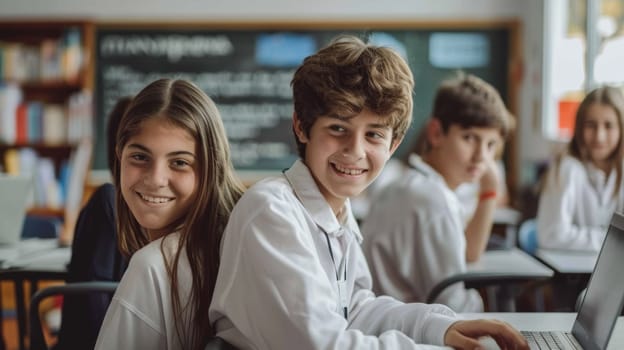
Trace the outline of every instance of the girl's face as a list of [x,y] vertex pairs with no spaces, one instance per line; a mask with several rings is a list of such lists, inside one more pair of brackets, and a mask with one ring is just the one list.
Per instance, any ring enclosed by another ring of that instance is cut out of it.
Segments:
[[139,133],[128,139],[122,150],[120,183],[122,195],[130,210],[140,224],[148,233],[151,241],[171,232],[171,225],[183,217],[188,211],[194,200],[197,186],[197,169],[195,153],[196,148],[195,141],[187,131],[175,126],[161,118],[152,118],[142,122]]
[[582,127],[583,144],[587,150],[591,161],[600,167],[606,161],[616,148],[621,137],[621,133],[616,112],[611,106],[599,103],[594,103],[588,106]]

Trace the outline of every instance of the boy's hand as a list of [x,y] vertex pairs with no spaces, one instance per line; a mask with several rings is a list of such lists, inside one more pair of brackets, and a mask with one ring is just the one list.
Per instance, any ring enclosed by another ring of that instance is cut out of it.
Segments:
[[447,331],[444,339],[445,345],[450,346],[456,349],[467,350],[480,349],[480,345],[478,338],[484,336],[491,336],[502,350],[529,350],[528,344],[522,335],[510,325],[502,321],[481,319],[482,320],[471,320],[459,321],[453,324]]
[[488,191],[497,191],[499,184],[499,177],[500,177],[498,168],[495,159],[491,159],[486,161],[486,168],[480,180],[480,190],[482,193]]

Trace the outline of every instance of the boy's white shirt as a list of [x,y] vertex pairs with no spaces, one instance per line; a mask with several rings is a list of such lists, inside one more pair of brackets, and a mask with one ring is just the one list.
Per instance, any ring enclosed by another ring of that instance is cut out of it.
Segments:
[[[179,233],[173,233],[152,242],[134,253],[107,310],[96,344],[95,349],[184,349],[177,336],[172,307],[170,289],[170,281],[161,250],[161,243],[164,239],[163,250],[169,259],[173,258],[178,246]],[[183,307],[186,303],[192,286],[190,265],[183,249],[178,266],[178,287]],[[184,312],[185,319],[189,320],[191,316],[191,308],[186,308]],[[187,330],[191,327],[184,322],[182,329]]]
[[[362,230],[364,234],[364,251],[370,267],[373,278],[373,290],[377,293],[389,295],[407,302],[424,302],[435,285],[447,277],[466,271],[465,208],[460,202],[455,192],[448,187],[442,176],[416,155],[412,154],[409,161],[411,167],[398,182],[387,187],[373,202],[371,210],[363,223]],[[483,312],[483,302],[478,292],[472,289],[466,289],[463,283],[457,283],[445,289],[435,301],[447,305],[457,312]]]
[[540,196],[537,218],[537,229],[539,246],[543,248],[599,251],[606,233],[606,228],[614,211],[622,211],[624,207],[624,185],[621,185],[619,193],[614,197],[613,193],[616,183],[616,175],[614,170],[608,176],[601,170],[589,163],[585,164],[571,156],[563,156],[558,168],[554,167],[549,170],[544,187]]
[[[239,348],[250,349],[430,349],[443,345],[445,331],[458,319],[451,310],[441,305],[405,304],[389,297],[376,297],[372,292],[370,274],[360,247],[361,235],[350,209],[350,203],[346,202],[347,217],[341,225],[320,192],[307,167],[299,160],[282,176],[261,181],[248,190],[235,207],[223,236],[220,269],[209,315],[218,335]],[[336,269],[332,261],[324,231],[329,238],[336,265],[346,264],[345,303],[348,307],[348,320],[344,318],[339,295]]]

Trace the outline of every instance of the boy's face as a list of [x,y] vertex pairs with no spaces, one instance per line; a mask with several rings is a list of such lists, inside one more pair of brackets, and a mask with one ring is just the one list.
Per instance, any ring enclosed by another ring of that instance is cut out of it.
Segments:
[[296,133],[299,141],[306,144],[305,157],[304,161],[310,170],[321,192],[335,212],[339,211],[347,198],[361,193],[377,176],[400,142],[399,140],[392,142],[393,130],[388,126],[384,125],[382,117],[366,109],[357,115],[349,118],[341,118],[333,116],[322,116],[317,119],[310,130],[309,137],[301,129],[298,119],[294,116],[294,124]]
[[432,158],[433,166],[444,178],[450,188],[454,189],[461,184],[465,182],[472,182],[478,180],[484,173],[487,168],[488,164],[494,160],[498,145],[501,141],[501,136],[498,128],[477,127],[464,128],[458,125],[451,125],[445,134],[440,127],[435,135],[431,138],[432,150],[435,154]]

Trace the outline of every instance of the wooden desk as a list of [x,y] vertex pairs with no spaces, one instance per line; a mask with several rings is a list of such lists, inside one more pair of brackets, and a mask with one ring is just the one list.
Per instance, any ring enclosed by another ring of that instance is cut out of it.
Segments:
[[[519,330],[524,331],[571,331],[577,313],[467,313],[459,315],[463,318],[468,319],[493,318],[507,322]],[[620,316],[615,326],[607,350],[619,350],[624,349],[624,317]]]
[[[27,312],[26,311],[26,300],[24,300],[24,282],[29,281],[31,285],[30,291],[32,295],[37,289],[37,282],[43,280],[65,280],[67,273],[67,266],[71,257],[71,249],[68,247],[58,247],[57,240],[53,239],[37,240],[26,240],[21,242],[16,246],[0,248],[0,252],[5,260],[0,267],[0,279],[14,282],[16,303],[18,327],[19,349],[21,350],[26,349],[25,345]],[[3,335],[0,331],[0,337],[4,340]]]
[[536,281],[545,280],[551,278],[554,274],[553,270],[546,266],[530,255],[517,248],[513,248],[506,250],[493,250],[484,252],[480,260],[476,262],[468,264],[466,272],[451,276],[440,282],[436,285],[428,295],[427,302],[433,302],[438,295],[447,287],[455,283],[462,282],[466,283],[467,287],[471,287],[475,288],[489,286],[501,286],[496,300],[500,299],[500,303],[499,307],[505,311],[511,311],[515,310],[515,304],[514,295],[510,288],[512,284],[530,281]]

